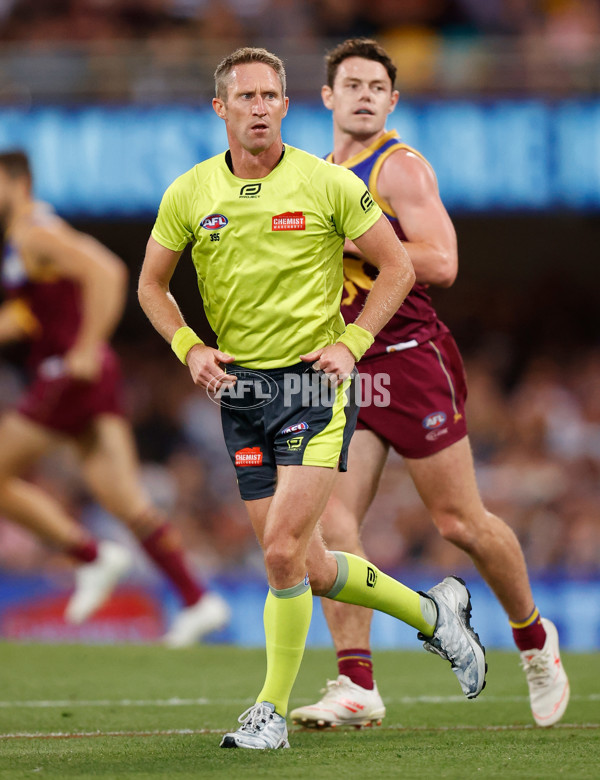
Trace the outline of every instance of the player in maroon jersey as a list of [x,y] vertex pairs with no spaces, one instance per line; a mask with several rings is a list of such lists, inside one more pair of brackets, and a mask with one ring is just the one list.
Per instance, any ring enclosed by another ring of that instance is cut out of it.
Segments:
[[27,156],[19,150],[0,154],[0,222],[4,236],[1,277],[6,299],[0,307],[0,343],[28,338],[30,382],[16,409],[5,414],[0,422],[0,514],[28,528],[77,559],[76,589],[66,608],[65,619],[76,624],[85,620],[101,605],[130,566],[128,550],[110,541],[97,541],[49,495],[20,476],[59,441],[70,440],[76,448],[86,481],[93,496],[132,531],[144,549],[178,592],[184,604],[164,640],[171,646],[184,646],[227,623],[229,608],[217,594],[206,592],[190,574],[177,533],[149,500],[138,477],[138,459],[131,428],[122,413],[119,361],[107,342],[123,311],[127,279],[126,268],[120,259],[90,236],[78,232],[32,196],[32,179]]
[[[417,151],[401,143],[395,131],[385,131],[386,117],[394,110],[399,96],[394,87],[396,68],[383,48],[372,40],[353,39],[340,44],[327,57],[327,84],[322,91],[323,102],[333,115],[334,149],[328,160],[349,168],[362,178],[390,220],[413,261],[417,282],[396,314],[382,330],[358,366],[362,378],[389,375],[389,403],[363,406],[350,448],[348,472],[337,477],[337,485],[323,518],[323,531],[328,547],[363,555],[359,528],[373,500],[390,446],[403,456],[409,473],[440,534],[469,555],[507,614],[529,685],[532,712],[537,725],[550,726],[561,718],[568,704],[569,684],[560,661],[556,628],[535,607],[522,550],[512,530],[484,507],[477,486],[465,419],[466,384],[460,354],[448,329],[438,318],[427,292],[427,286],[450,287],[456,278],[458,261],[455,230],[441,200],[433,168]],[[292,711],[294,721],[305,726],[357,725],[380,721],[386,711],[373,679],[369,638],[371,611],[323,599],[322,604],[337,652],[339,676],[318,703]],[[346,294],[341,303],[345,320],[350,323],[358,316],[376,273],[349,241],[344,265]]]

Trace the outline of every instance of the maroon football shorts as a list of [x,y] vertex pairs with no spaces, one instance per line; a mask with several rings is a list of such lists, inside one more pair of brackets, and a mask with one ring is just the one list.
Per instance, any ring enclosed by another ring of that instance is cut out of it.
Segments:
[[102,365],[99,377],[91,382],[74,379],[64,374],[61,356],[49,357],[39,365],[34,378],[17,406],[17,411],[29,419],[45,427],[70,436],[77,436],[84,432],[93,419],[103,414],[123,415],[121,374],[118,357],[110,348],[106,347],[102,355]]
[[367,360],[358,364],[360,377],[361,399],[357,429],[370,429],[388,443],[402,456],[415,459],[431,456],[468,435],[464,408],[467,392],[464,368],[458,348],[450,333],[444,333],[421,344]]

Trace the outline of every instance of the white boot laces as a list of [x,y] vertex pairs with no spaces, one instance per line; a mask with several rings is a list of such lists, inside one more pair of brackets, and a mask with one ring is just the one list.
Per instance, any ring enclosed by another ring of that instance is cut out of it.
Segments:
[[546,684],[550,672],[551,662],[550,653],[547,649],[546,651],[538,651],[532,654],[529,658],[525,657],[522,660],[522,666],[529,682],[535,687],[538,688]]
[[270,710],[261,703],[249,708],[239,716],[238,721],[243,724],[243,730],[254,733],[262,731],[272,714]]

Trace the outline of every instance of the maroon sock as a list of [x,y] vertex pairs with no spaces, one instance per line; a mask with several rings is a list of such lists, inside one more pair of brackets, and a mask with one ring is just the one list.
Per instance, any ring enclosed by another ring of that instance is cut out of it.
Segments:
[[185,561],[182,547],[176,533],[170,524],[165,523],[150,534],[147,538],[142,541],[142,545],[150,557],[166,576],[179,593],[186,606],[191,606],[199,600],[205,591],[193,578]]
[[346,675],[354,683],[365,689],[372,690],[374,686],[373,675],[373,667],[370,649],[349,649],[337,652],[337,656],[338,670],[340,675]]
[[536,607],[529,617],[521,623],[515,623],[510,620],[514,640],[516,645],[521,652],[533,649],[543,650],[546,639],[546,632]]
[[98,553],[98,545],[96,539],[90,538],[71,546],[66,549],[66,553],[82,563],[90,563],[97,559]]

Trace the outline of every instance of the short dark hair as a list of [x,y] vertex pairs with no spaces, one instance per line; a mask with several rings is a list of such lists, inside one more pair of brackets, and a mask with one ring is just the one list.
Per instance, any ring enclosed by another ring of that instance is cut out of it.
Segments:
[[365,38],[351,38],[341,43],[326,55],[325,59],[327,70],[327,85],[332,88],[339,65],[346,59],[352,57],[359,57],[381,63],[385,68],[391,80],[392,87],[394,89],[397,72],[397,68],[383,47],[376,40]]
[[26,178],[31,186],[32,180],[32,174],[28,156],[23,150],[15,149],[0,153],[0,166],[7,174],[12,179],[17,179]]
[[276,73],[280,80],[282,88],[282,93],[285,98],[286,91],[286,76],[284,64],[280,58],[263,48],[253,47],[241,47],[223,59],[216,69],[214,74],[215,82],[215,93],[218,98],[225,101],[227,97],[227,83],[228,77],[232,69],[238,65],[252,63],[256,62],[265,64],[271,67]]

